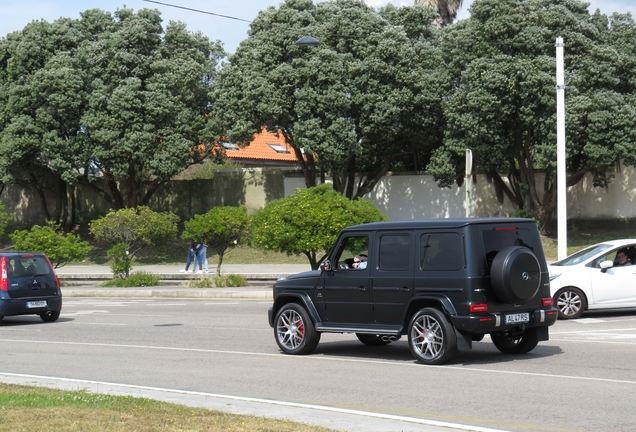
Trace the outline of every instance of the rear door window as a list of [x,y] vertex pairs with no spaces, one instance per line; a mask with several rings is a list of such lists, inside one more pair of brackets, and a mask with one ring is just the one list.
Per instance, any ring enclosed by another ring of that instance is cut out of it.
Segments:
[[381,270],[408,270],[410,265],[411,255],[410,256],[411,246],[411,236],[407,234],[405,235],[383,235],[380,237],[379,268]]
[[456,233],[423,233],[420,239],[420,263],[421,269],[426,271],[459,270],[462,264],[462,258],[461,241],[460,236]]
[[536,244],[539,235],[535,235],[536,231],[531,231],[530,229],[511,226],[503,226],[483,231],[483,240],[485,251],[485,255],[488,267],[490,268],[493,260],[499,251],[507,247],[514,246],[520,246],[525,247],[531,250],[536,254],[543,251],[541,246]]

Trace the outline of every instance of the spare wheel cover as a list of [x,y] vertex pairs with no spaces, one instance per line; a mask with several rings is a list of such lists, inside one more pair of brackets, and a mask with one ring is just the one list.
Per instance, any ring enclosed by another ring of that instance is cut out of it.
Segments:
[[518,246],[510,246],[499,251],[493,260],[491,268],[491,283],[494,293],[500,301],[512,304],[522,304],[532,299],[538,292],[540,285],[540,276],[541,274],[540,265],[534,253],[529,248]]

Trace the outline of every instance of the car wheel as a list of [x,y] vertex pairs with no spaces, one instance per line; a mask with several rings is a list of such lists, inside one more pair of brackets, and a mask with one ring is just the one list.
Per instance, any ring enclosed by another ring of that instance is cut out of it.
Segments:
[[288,303],[279,310],[276,316],[274,329],[276,341],[281,350],[287,354],[298,355],[307,354],[313,351],[319,343],[320,337],[320,333],[316,332],[314,325],[305,309],[297,303]]
[[41,319],[45,322],[52,322],[56,321],[59,317],[60,315],[60,311],[48,311],[39,315]]
[[500,250],[494,258],[492,262],[490,276],[491,283],[494,293],[500,301],[510,304],[523,304],[534,298],[540,288],[541,271],[539,262],[533,252],[529,248],[518,246],[512,246]]
[[510,331],[505,333],[491,334],[491,338],[496,348],[503,353],[508,354],[524,354],[534,349],[538,345],[538,340],[536,328],[530,328],[520,333],[514,333]]
[[387,339],[385,340],[382,339],[382,335],[365,334],[361,333],[356,333],[357,338],[364,344],[368,346],[381,346],[388,345],[392,341]]
[[457,353],[457,341],[455,331],[445,316],[440,310],[432,308],[423,308],[416,313],[411,320],[408,328],[409,338],[409,348],[416,359],[423,364],[434,365],[445,363],[454,357]]
[[558,309],[558,319],[575,319],[580,317],[587,308],[587,302],[585,296],[582,291],[577,288],[571,287],[559,289],[554,297],[554,303]]

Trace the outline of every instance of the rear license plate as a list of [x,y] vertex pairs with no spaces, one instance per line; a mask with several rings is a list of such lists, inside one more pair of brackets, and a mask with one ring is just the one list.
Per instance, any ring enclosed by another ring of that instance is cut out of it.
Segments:
[[46,307],[47,305],[47,301],[43,300],[44,301],[34,301],[26,302],[26,306],[27,308],[31,308]]
[[529,322],[529,313],[517,313],[519,314],[515,314],[507,315],[505,317],[505,324],[510,324],[525,323]]

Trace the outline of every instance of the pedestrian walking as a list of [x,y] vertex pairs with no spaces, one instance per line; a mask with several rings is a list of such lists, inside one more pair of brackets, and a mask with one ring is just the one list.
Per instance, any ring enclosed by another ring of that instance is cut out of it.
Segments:
[[[185,269],[181,269],[180,272],[184,273],[188,272],[189,267],[192,262],[196,257],[196,246],[197,246],[194,240],[191,240],[190,243],[188,251],[188,255],[186,264]],[[196,261],[194,264],[193,271],[196,266]]]
[[204,239],[198,246],[197,244],[196,254],[196,258],[199,265],[199,274],[203,273],[202,267],[203,263],[205,268],[204,272],[209,274],[209,270],[207,256],[207,243]]

